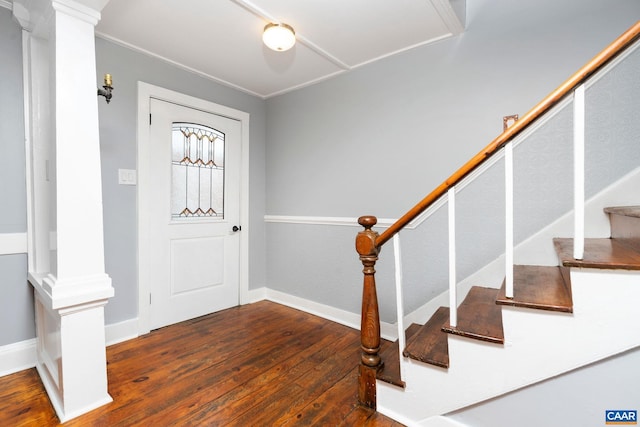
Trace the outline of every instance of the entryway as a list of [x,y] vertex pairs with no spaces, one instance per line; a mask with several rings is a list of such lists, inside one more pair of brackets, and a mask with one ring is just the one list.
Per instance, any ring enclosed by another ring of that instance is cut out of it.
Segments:
[[[140,315],[141,333],[234,306],[240,304],[241,248],[243,234],[241,212],[243,165],[243,127],[248,124],[224,111],[222,115],[218,110],[226,108],[205,101],[195,102],[190,97],[182,96],[172,99],[151,94],[147,100],[149,120],[146,124],[147,132],[140,132],[138,152],[138,196]],[[147,116],[139,116],[140,121]]]

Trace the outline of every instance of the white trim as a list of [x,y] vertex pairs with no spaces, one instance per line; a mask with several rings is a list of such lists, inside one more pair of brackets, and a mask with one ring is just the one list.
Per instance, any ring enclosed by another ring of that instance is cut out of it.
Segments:
[[[353,329],[360,330],[361,315],[323,304],[312,301],[269,288],[261,288],[250,291],[254,297],[265,295],[262,299],[254,299],[253,302],[261,300],[267,300],[293,308],[349,327]],[[397,338],[396,324],[391,324],[384,322],[380,322],[381,337],[394,342]]]
[[138,317],[133,319],[129,319],[118,323],[110,324],[105,326],[105,339],[107,347],[116,344],[139,337],[138,330]]
[[262,99],[266,99],[266,96],[224,80],[203,72],[163,56],[147,50],[132,44],[100,32],[96,31],[96,36],[136,52],[161,60],[178,68],[189,72],[222,85],[226,86]]
[[34,237],[35,222],[34,207],[34,191],[33,187],[34,175],[31,120],[31,109],[32,105],[31,92],[32,83],[31,68],[31,33],[23,28],[22,33],[23,73],[23,110],[25,149],[25,167],[26,177],[25,184],[27,215],[27,255],[29,268],[35,267],[35,249],[36,241]]
[[[270,223],[281,223],[296,224],[317,225],[346,226],[361,227],[358,223],[358,218],[352,217],[331,217],[309,216],[296,216],[274,215],[264,215],[264,221]],[[390,226],[397,220],[393,219],[381,218],[376,221],[378,226],[383,225]]]
[[[244,304],[249,301],[248,275],[249,243],[249,149],[250,145],[249,132],[249,123],[250,117],[248,113],[164,88],[139,81],[138,85],[137,114],[138,176],[139,182],[146,178],[140,172],[141,147],[149,141],[149,130],[148,119],[150,112],[150,99],[153,98],[193,108],[241,121],[241,145],[240,198],[240,223],[243,227],[240,238],[239,303]],[[140,216],[140,206],[148,205],[146,201],[148,196],[140,192],[141,185],[137,185],[137,204],[138,208],[137,221],[138,234],[137,239],[138,249],[138,333],[141,335],[150,332],[150,313],[148,301],[148,296],[150,292],[149,280],[143,277],[147,273],[140,267],[146,264],[141,262],[139,258],[149,241],[145,219]]]
[[464,424],[445,416],[434,416],[421,421],[418,425],[422,427],[469,427],[468,425]]
[[31,339],[14,343],[0,347],[0,377],[31,368],[35,367],[37,358],[36,345],[36,338]]
[[27,240],[27,233],[26,232],[22,233],[0,233],[0,255],[20,254],[27,253],[28,249]]
[[452,7],[449,0],[430,0],[433,6],[436,10],[448,29],[454,36],[460,34],[464,32],[464,23],[462,23]]

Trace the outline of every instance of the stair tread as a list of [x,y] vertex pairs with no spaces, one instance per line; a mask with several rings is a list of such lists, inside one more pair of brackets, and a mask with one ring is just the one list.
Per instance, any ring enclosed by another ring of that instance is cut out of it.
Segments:
[[633,217],[640,218],[640,206],[618,206],[616,207],[608,207],[604,208],[604,212],[610,214],[620,215]]
[[448,321],[443,327],[443,331],[453,334],[495,343],[503,344],[504,342],[501,307],[495,303],[499,289],[480,287],[474,286],[470,290],[466,297],[458,309],[457,318],[457,324],[454,328]]
[[640,270],[640,253],[632,247],[621,242],[616,239],[606,238],[589,238],[585,239],[584,259],[580,260],[573,258],[573,238],[554,238],[553,242],[562,265],[566,267],[598,268],[605,269],[617,269]]
[[442,330],[443,325],[449,318],[449,307],[439,307],[427,323],[409,340],[407,340],[407,345],[403,353],[404,356],[426,363],[438,366],[445,368],[449,368],[448,341],[447,335]]
[[[400,373],[399,348],[399,341],[397,340],[379,354],[384,363],[381,369],[376,373],[376,378],[382,381],[401,387],[405,387],[404,381],[402,381]],[[406,337],[408,341],[423,325],[413,323],[406,331]]]
[[496,300],[496,304],[572,313],[573,307],[570,283],[566,283],[562,272],[567,267],[549,266],[514,265],[514,298],[506,298],[506,279],[502,284]]

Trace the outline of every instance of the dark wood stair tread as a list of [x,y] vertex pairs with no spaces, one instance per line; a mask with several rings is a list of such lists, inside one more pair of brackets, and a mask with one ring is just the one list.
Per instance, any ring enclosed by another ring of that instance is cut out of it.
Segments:
[[404,356],[426,363],[445,368],[449,368],[448,341],[447,334],[443,333],[442,327],[449,319],[449,307],[439,307],[427,323],[409,340],[407,340],[407,345],[403,353]]
[[621,242],[616,239],[602,238],[591,238],[585,239],[584,259],[580,260],[573,259],[573,238],[554,238],[554,245],[559,258],[562,265],[566,267],[596,268],[605,269],[615,269],[640,270],[640,253],[632,247]]
[[479,287],[472,287],[464,300],[458,309],[457,318],[457,325],[453,328],[448,321],[443,327],[443,331],[453,334],[500,344],[504,344],[504,335],[502,323],[502,318],[501,307],[495,303],[499,289]]
[[[570,283],[565,283],[562,269],[567,270],[567,267],[549,266],[514,265],[514,298],[506,298],[506,281],[504,281],[496,299],[496,304],[571,313],[573,308]],[[565,274],[566,278],[569,279],[569,275]]]
[[[397,339],[395,342],[390,345],[383,351],[380,354],[383,364],[382,368],[376,373],[376,378],[382,381],[401,387],[405,387],[404,381],[402,381],[400,373],[399,348],[399,343]],[[413,324],[406,330],[406,339],[409,340],[423,325]]]

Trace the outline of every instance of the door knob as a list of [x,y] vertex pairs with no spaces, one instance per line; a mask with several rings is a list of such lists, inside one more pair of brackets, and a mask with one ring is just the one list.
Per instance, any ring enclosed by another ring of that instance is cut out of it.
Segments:
[[237,226],[235,225],[232,227],[232,231],[235,232],[236,232],[241,230],[241,226]]

